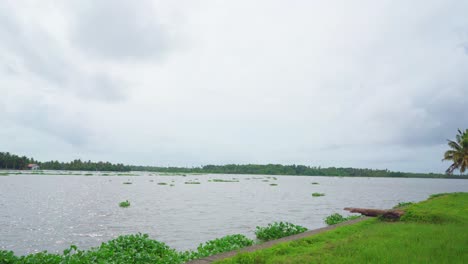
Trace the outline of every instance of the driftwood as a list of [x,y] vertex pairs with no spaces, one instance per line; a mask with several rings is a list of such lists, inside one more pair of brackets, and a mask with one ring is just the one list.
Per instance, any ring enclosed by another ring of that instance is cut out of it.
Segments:
[[359,213],[366,216],[375,217],[382,216],[383,218],[390,219],[399,219],[405,212],[401,210],[392,210],[394,209],[388,210],[371,209],[361,208],[345,208],[343,209],[352,213]]

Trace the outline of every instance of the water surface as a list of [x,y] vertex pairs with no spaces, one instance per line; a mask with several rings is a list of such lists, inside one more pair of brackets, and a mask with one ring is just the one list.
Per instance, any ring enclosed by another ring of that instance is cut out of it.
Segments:
[[[276,221],[287,221],[313,229],[325,226],[323,218],[336,212],[346,215],[344,207],[390,208],[399,202],[424,200],[432,193],[468,191],[468,180],[448,179],[429,179],[295,176],[270,176],[248,175],[214,175],[160,176],[140,171],[133,176],[116,176],[112,173],[108,176],[94,176],[74,175],[49,175],[58,173],[46,171],[44,175],[20,175],[0,176],[0,249],[13,250],[17,255],[46,250],[59,253],[73,243],[84,250],[123,234],[146,233],[152,238],[166,243],[170,246],[180,250],[193,249],[201,242],[231,234],[239,233],[254,238],[254,227]],[[118,202],[128,200],[132,203],[129,208],[119,208]],[[239,180],[239,182],[208,182],[213,179]],[[324,197],[311,197],[312,192],[326,193]],[[184,184],[190,181],[196,181],[202,184]],[[163,181],[168,185],[157,185]],[[269,186],[274,182],[279,186]],[[122,184],[127,181],[133,184]],[[311,183],[318,182],[318,186]]]

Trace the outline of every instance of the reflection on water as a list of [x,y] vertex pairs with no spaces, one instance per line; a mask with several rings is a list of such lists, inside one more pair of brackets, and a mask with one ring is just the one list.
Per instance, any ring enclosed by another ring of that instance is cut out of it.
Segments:
[[[443,192],[468,191],[468,180],[444,179],[357,178],[284,176],[276,176],[277,180],[265,176],[235,175],[151,176],[147,173],[135,173],[139,176],[98,176],[46,175],[16,175],[0,177],[0,249],[14,250],[17,255],[46,250],[59,253],[73,243],[84,250],[123,234],[148,233],[150,237],[166,243],[170,246],[180,250],[192,249],[202,242],[225,235],[239,233],[253,237],[256,225],[265,225],[274,221],[289,221],[312,229],[324,226],[323,218],[335,212],[345,215],[344,207],[390,208],[399,202],[425,200],[430,194]],[[209,182],[210,178],[231,180],[235,178],[240,182]],[[128,208],[119,208],[118,203],[128,199],[132,205]],[[324,197],[311,197],[312,192],[326,193]],[[183,184],[189,181],[198,181],[202,184]],[[160,181],[175,185],[157,185]],[[269,186],[273,182],[279,186]],[[128,181],[133,184],[122,184]],[[318,182],[318,186],[311,183]]]

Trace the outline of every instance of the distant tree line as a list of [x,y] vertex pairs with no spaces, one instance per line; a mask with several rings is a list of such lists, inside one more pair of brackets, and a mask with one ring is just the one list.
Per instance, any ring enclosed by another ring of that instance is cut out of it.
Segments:
[[26,169],[28,164],[34,163],[38,163],[32,158],[29,158],[25,156],[20,156],[12,154],[8,152],[0,152],[0,169],[18,169],[16,170]]
[[27,169],[28,164],[38,164],[41,169],[50,170],[72,170],[95,171],[130,171],[131,167],[123,164],[115,164],[108,162],[102,162],[82,161],[79,159],[68,162],[51,161],[43,162],[37,161],[32,158],[29,158],[25,156],[20,156],[12,154],[8,152],[0,152],[0,169],[11,169],[20,170]]
[[252,174],[275,175],[292,175],[315,176],[345,176],[368,177],[395,177],[428,178],[448,178],[446,174],[397,172],[386,170],[351,168],[339,168],[333,167],[323,168],[319,166],[289,165],[271,164],[263,165],[251,164],[243,165],[229,164],[227,165],[208,165],[200,167],[189,168],[173,167],[132,166],[130,167],[134,171],[148,171],[174,173],[202,173],[225,174]]
[[108,162],[102,162],[82,161],[79,159],[68,162],[50,161],[44,162],[40,162],[28,157],[11,154],[7,152],[0,152],[0,169],[27,169],[27,165],[31,163],[39,165],[41,169],[50,170],[72,170],[95,171],[120,171],[124,172],[133,171],[144,171],[168,173],[202,173],[225,174],[251,174],[274,175],[292,175],[315,176],[335,176],[378,177],[396,177],[419,178],[467,178],[464,176],[452,176],[444,174],[396,172],[387,170],[352,168],[345,168],[333,167],[323,168],[319,166],[289,165],[272,164],[262,165],[255,164],[239,165],[235,164],[221,165],[209,165],[189,168],[185,167],[166,167],[144,166],[133,166],[121,164],[115,164]]

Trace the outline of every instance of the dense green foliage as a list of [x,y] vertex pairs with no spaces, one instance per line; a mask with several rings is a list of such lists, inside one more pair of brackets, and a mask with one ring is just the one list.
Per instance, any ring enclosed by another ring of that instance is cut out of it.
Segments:
[[383,222],[374,218],[351,225],[342,226],[332,230],[306,238],[278,244],[269,248],[249,253],[241,253],[233,258],[222,260],[215,263],[235,263],[252,264],[275,263],[425,263],[468,263],[468,232],[468,193],[456,193],[436,196],[426,201],[408,206],[403,209],[407,212],[401,222]]
[[131,166],[131,169],[135,171],[148,171],[170,173],[185,173],[238,174],[276,175],[292,175],[315,176],[334,176],[379,177],[400,177],[415,178],[449,178],[450,176],[443,174],[395,172],[387,170],[362,169],[356,168],[337,168],[333,167],[325,168],[312,166],[296,165],[284,165],[274,164],[260,165],[252,164],[242,165],[231,164],[227,165],[208,165],[200,167],[187,168],[177,167],[163,167],[141,166]]
[[122,164],[114,164],[107,162],[100,162],[82,161],[79,159],[69,162],[50,161],[44,162],[40,162],[28,157],[11,154],[7,152],[0,152],[0,169],[20,169],[18,170],[27,169],[27,164],[38,164],[41,169],[50,170],[72,170],[95,171],[130,171],[130,167]]
[[209,256],[220,253],[240,249],[249,246],[253,245],[253,240],[249,239],[243,235],[237,234],[235,235],[230,235],[220,238],[208,241],[203,244],[200,244],[195,252],[192,252],[190,256],[191,259],[196,259]]
[[26,157],[27,156],[21,156],[21,157],[17,155],[11,154],[8,152],[0,152],[0,169],[26,169],[28,164],[34,163],[38,163],[34,159]]
[[284,237],[305,232],[307,228],[287,222],[276,222],[268,224],[266,227],[261,227],[257,226],[255,233],[258,240],[267,241]]
[[325,220],[324,220],[327,225],[333,225],[344,222],[350,220],[356,219],[362,217],[359,215],[353,215],[346,217],[342,216],[341,214],[335,213],[331,215],[326,217]]
[[468,166],[468,128],[463,132],[458,129],[458,134],[455,141],[448,140],[448,146],[452,149],[445,151],[443,160],[451,161],[452,163],[446,171],[447,174],[452,174],[455,170],[459,170],[463,174]]
[[156,263],[177,264],[223,252],[239,249],[253,244],[253,241],[242,235],[232,235],[209,241],[204,244],[200,244],[196,251],[191,251],[179,252],[171,248],[164,243],[151,239],[145,234],[137,234],[135,235],[125,235],[101,244],[99,247],[88,250],[79,250],[76,246],[72,245],[69,249],[64,250],[63,254],[53,254],[45,252],[23,256],[15,256],[13,252],[0,250],[0,263],[5,264],[21,264],[25,263],[36,264],[40,264],[44,263],[51,264],[59,264],[67,263],[74,264],[97,263]]

